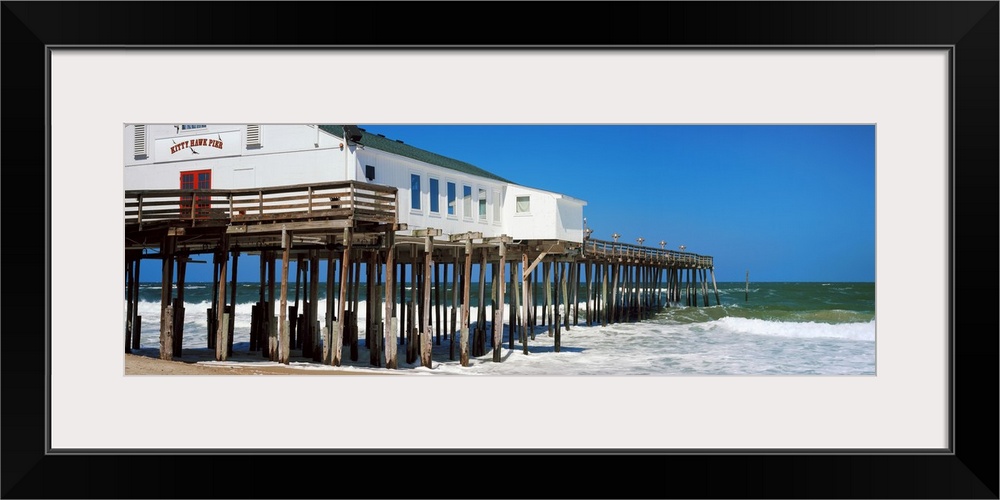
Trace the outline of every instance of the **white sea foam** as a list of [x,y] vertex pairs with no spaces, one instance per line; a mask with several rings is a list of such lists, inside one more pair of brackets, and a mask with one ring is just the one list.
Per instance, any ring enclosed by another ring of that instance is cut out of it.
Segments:
[[[359,355],[357,361],[351,361],[345,346],[343,367],[351,370],[401,372],[410,374],[513,375],[745,375],[770,374],[873,375],[875,368],[875,322],[836,324],[780,322],[732,317],[693,323],[669,323],[655,320],[633,323],[619,323],[606,326],[584,326],[584,309],[580,310],[580,324],[561,331],[561,352],[555,352],[555,338],[549,336],[546,326],[535,326],[535,339],[528,342],[529,354],[525,356],[521,343],[515,337],[514,348],[510,350],[506,326],[501,347],[502,363],[493,362],[488,340],[486,355],[471,358],[469,366],[463,368],[457,359],[449,357],[450,338],[433,347],[433,368],[420,367],[419,362],[405,363],[406,346],[398,346],[400,371],[369,367],[369,353],[364,344],[365,303],[359,303]],[[205,349],[208,335],[205,311],[210,304],[202,302],[186,304],[184,343],[184,359],[215,364],[211,351]],[[237,304],[234,337],[235,348],[232,362],[271,363],[261,360],[260,353],[247,353],[251,304]],[[159,341],[159,302],[140,302],[139,311],[143,318],[142,353],[155,351]],[[290,366],[303,369],[327,369],[294,357]],[[470,307],[470,324],[475,329],[478,308]],[[319,321],[324,322],[326,301],[319,300]]]
[[708,322],[703,328],[709,331],[716,330],[743,334],[762,335],[795,338],[834,338],[850,340],[875,341],[875,321],[860,323],[852,323],[832,324],[812,322],[781,322],[750,318],[726,317],[714,321]]

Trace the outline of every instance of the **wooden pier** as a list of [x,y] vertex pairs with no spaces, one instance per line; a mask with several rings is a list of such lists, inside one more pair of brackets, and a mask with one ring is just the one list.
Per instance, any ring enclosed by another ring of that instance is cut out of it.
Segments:
[[[213,262],[213,301],[208,313],[209,332],[207,346],[220,361],[232,356],[239,255],[250,253],[260,255],[259,298],[251,315],[249,349],[267,359],[287,364],[293,356],[340,367],[345,353],[357,362],[362,333],[372,366],[398,368],[400,354],[409,362],[431,367],[432,346],[448,342],[450,357],[467,367],[470,358],[489,354],[499,363],[505,324],[508,329],[507,349],[515,350],[515,337],[526,355],[540,325],[546,327],[558,353],[563,342],[562,332],[576,326],[639,321],[668,306],[709,306],[709,282],[719,305],[712,257],[588,238],[580,242],[552,240],[518,240],[506,235],[485,238],[482,233],[445,234],[438,228],[409,229],[399,222],[399,199],[395,187],[349,181],[240,190],[146,190],[125,192],[125,281],[126,303],[125,352],[139,348],[138,281],[142,260],[158,260],[162,270],[161,315],[159,351],[161,359],[183,358],[183,344],[185,270],[188,262]],[[319,312],[320,261],[326,261],[326,311]],[[358,325],[362,272],[366,286],[364,325]],[[477,293],[479,308],[473,331],[470,307],[471,293]],[[288,304],[290,294],[298,305],[301,286],[303,310]],[[296,261],[296,276],[288,276],[291,262]],[[479,278],[473,291],[473,265]]]

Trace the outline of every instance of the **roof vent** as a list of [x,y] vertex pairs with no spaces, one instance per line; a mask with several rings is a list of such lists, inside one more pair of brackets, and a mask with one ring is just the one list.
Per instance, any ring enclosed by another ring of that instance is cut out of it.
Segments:
[[147,151],[147,144],[146,125],[135,125],[134,130],[134,156],[136,160],[148,158]]
[[359,142],[362,137],[361,129],[354,125],[344,125],[343,128],[346,139],[353,142]]
[[246,136],[246,145],[247,149],[255,149],[261,147],[261,140],[260,125],[247,125]]

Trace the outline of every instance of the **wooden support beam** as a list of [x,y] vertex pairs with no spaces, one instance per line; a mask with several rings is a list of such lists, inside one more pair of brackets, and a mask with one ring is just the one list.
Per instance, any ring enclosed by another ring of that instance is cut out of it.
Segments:
[[358,338],[359,334],[358,327],[358,309],[360,289],[361,271],[361,267],[363,256],[359,256],[358,260],[354,264],[351,283],[351,293],[352,297],[351,312],[346,319],[349,328],[350,336],[350,340],[349,344],[351,361],[357,361],[359,357],[359,349]]
[[611,322],[615,322],[619,321],[620,316],[619,312],[621,308],[619,305],[618,296],[618,287],[621,264],[619,263],[612,263],[612,282],[610,310]]
[[587,325],[590,326],[593,324],[593,318],[592,293],[593,293],[592,286],[592,263],[589,261],[584,261],[584,270],[586,285],[586,293],[585,320]]
[[398,369],[396,330],[396,324],[397,320],[393,312],[395,278],[394,273],[395,263],[394,232],[388,231],[385,237],[387,248],[385,262],[385,308],[384,335],[383,344],[384,342],[386,368],[393,369]]
[[237,303],[237,278],[238,266],[239,248],[233,250],[232,254],[233,266],[231,282],[230,299],[231,313],[227,325],[226,352],[227,359],[233,355],[233,347],[234,327]]
[[573,310],[573,326],[577,326],[579,317],[579,297],[578,299],[579,291],[579,262],[574,261],[571,263],[570,282],[572,293],[572,298],[571,302]]
[[419,358],[420,338],[420,333],[422,322],[423,314],[419,311],[421,302],[422,276],[420,272],[421,265],[418,263],[419,255],[415,247],[413,247],[411,257],[411,287],[413,290],[413,297],[409,304],[409,310],[408,314],[409,318],[408,333],[407,356],[407,363],[413,363]]
[[381,265],[379,251],[371,251],[367,260],[366,313],[366,346],[369,351],[369,362],[371,366],[381,367],[381,341],[382,335],[380,321],[381,291],[379,283],[380,279],[379,272]]
[[487,308],[486,303],[485,287],[487,267],[487,253],[481,249],[480,254],[479,272],[478,289],[478,303],[477,326],[474,343],[473,355],[478,357],[485,353],[485,342],[486,312]]
[[701,269],[702,277],[703,301],[703,306],[708,307],[709,305],[709,292],[707,282],[708,277],[708,273],[706,269]]
[[[526,356],[528,353],[528,333],[529,329],[533,333],[534,325],[531,323],[528,311],[529,303],[529,296],[530,292],[528,283],[529,283],[528,275],[521,272],[521,281],[523,293],[522,296],[522,328],[521,339],[523,352]],[[522,269],[527,269],[528,265],[528,258],[527,254],[522,254]]]
[[277,233],[283,229],[287,231],[308,231],[331,230],[349,228],[353,228],[355,224],[354,219],[342,219],[338,220],[315,221],[303,222],[292,222],[284,223],[279,226],[275,224],[247,225],[236,225],[228,226],[226,230],[226,234],[239,235]]
[[719,298],[719,295],[714,272],[714,267],[710,268],[713,289],[714,289],[717,305],[721,305],[721,302]]
[[607,265],[601,263],[601,310],[600,315],[602,327],[606,327],[608,323],[611,308],[608,302],[608,275],[610,274],[610,270]]
[[[482,240],[484,244],[498,244],[511,245],[513,242],[513,238],[507,235],[501,235],[499,236],[483,238]],[[503,249],[500,250],[502,253]]]
[[215,325],[215,338],[214,342],[215,354],[216,361],[225,361],[228,357],[228,344],[229,326],[228,322],[226,297],[227,285],[227,277],[229,254],[229,242],[228,238],[223,237],[218,253],[219,257],[218,297],[217,307],[215,311],[216,322]]
[[[303,274],[306,268],[302,265],[303,259],[302,254],[296,256],[295,284],[294,291],[294,301],[288,312],[289,316],[290,328],[289,333],[290,339],[289,343],[292,350],[301,347],[301,339],[298,333],[298,319],[301,309],[299,305],[299,295],[304,278]],[[296,238],[291,237],[291,244],[294,245]]]
[[562,312],[563,318],[563,327],[568,331],[571,329],[569,324],[571,303],[570,302],[570,296],[568,292],[568,285],[570,270],[571,268],[570,263],[566,263],[565,268],[561,262],[559,265],[561,272],[560,278],[562,294],[561,294],[563,306]]
[[552,244],[548,250],[544,251],[537,256],[531,264],[530,266],[523,270],[523,276],[526,276],[533,271],[536,266],[542,261],[547,254],[555,249],[560,244]]
[[560,304],[561,296],[564,297],[566,293],[560,294],[560,285],[564,284],[562,264],[553,262],[554,270],[554,284],[553,320],[554,338],[554,352],[560,352],[561,348],[561,329]]
[[431,316],[432,316],[430,308],[431,298],[431,276],[433,261],[433,247],[434,243],[433,236],[440,235],[440,230],[431,229],[427,229],[427,234],[425,235],[423,281],[423,306],[421,311],[423,316],[422,331],[420,337],[420,354],[422,367],[432,368]]
[[520,258],[512,258],[509,264],[509,274],[508,272],[510,302],[508,310],[508,349],[513,351],[515,334],[520,331],[518,319],[520,310],[518,300],[519,295],[515,275]]
[[318,296],[320,265],[319,257],[317,252],[314,250],[310,252],[310,273],[309,302],[307,312],[306,340],[308,343],[308,349],[313,361],[320,362],[322,358],[321,342],[318,336],[319,332],[315,326],[318,319]]
[[[172,337],[173,333],[171,328],[165,328],[161,330],[160,343],[160,354],[159,358],[163,360],[173,360],[173,342]],[[163,318],[161,323],[167,325],[172,325],[173,317],[173,306],[167,306],[163,311]]]
[[503,276],[506,260],[506,242],[501,239],[498,243],[499,247],[500,260],[498,267],[498,273],[495,274],[493,280],[497,289],[497,305],[495,308],[493,330],[493,362],[501,362],[501,354],[503,327],[504,291],[505,280]]
[[287,308],[288,279],[290,252],[292,245],[291,233],[282,229],[282,263],[279,314],[279,319],[278,324],[280,331],[278,342],[278,362],[285,364],[289,364],[291,336],[289,330]]
[[[489,296],[489,309],[485,317],[489,321],[484,321],[484,325],[486,324],[495,325],[495,315],[497,308],[498,294],[499,288],[497,285],[498,274],[500,273],[497,263],[489,263],[490,276],[488,292]],[[488,340],[491,350],[494,346],[494,338],[491,331],[485,331],[484,335]],[[487,248],[480,251],[486,252],[488,260],[490,252]],[[484,349],[482,354],[486,354]]]
[[[160,354],[161,359],[165,359],[169,360],[173,358],[172,352],[173,344],[173,331],[172,314],[168,322],[167,316],[168,314],[167,309],[171,307],[172,291],[173,259],[173,255],[175,240],[173,237],[165,236],[161,242],[160,251],[162,258],[161,299],[160,340],[161,349]],[[165,342],[169,344],[164,351],[164,346]]]
[[459,286],[458,278],[460,266],[459,257],[459,251],[454,253],[454,261],[452,265],[452,290],[451,313],[449,351],[449,360],[455,360],[455,338],[460,328],[458,324]]
[[[253,352],[259,349],[263,351],[263,338],[262,334],[263,328],[264,307],[266,302],[265,297],[266,258],[263,251],[259,258],[259,295],[258,302],[252,310],[252,328],[250,342],[250,351]],[[255,315],[253,311],[256,310]]]
[[641,321],[643,317],[644,306],[643,302],[645,298],[644,288],[645,272],[645,266],[640,263],[635,267],[635,286],[636,290],[634,299],[636,312],[636,320]]
[[470,332],[470,307],[469,303],[470,301],[472,249],[472,243],[471,239],[465,239],[464,268],[464,272],[462,277],[463,285],[462,322],[460,344],[460,364],[463,366],[469,366],[469,348],[468,343]]
[[133,284],[132,293],[132,301],[134,305],[131,324],[132,339],[131,337],[131,348],[136,350],[141,348],[141,320],[138,313],[139,295],[139,275],[141,262],[141,258],[137,258],[132,268],[132,280]]
[[407,325],[409,324],[407,315],[406,286],[407,281],[406,276],[406,264],[401,260],[399,264],[399,292],[400,298],[399,302],[400,306],[399,313],[400,320],[399,323],[401,329],[400,334],[400,345],[403,345],[406,341],[409,330]]
[[328,254],[327,259],[326,298],[326,308],[323,349],[323,364],[332,364],[333,355],[334,321],[336,321],[334,314],[335,299],[334,296],[334,288],[336,269],[336,261],[332,249]]
[[[442,235],[442,230],[433,228],[426,228],[424,229],[418,229],[412,230],[412,236],[417,237],[431,238]],[[426,246],[426,240],[425,242],[425,248]]]
[[278,335],[279,323],[274,314],[275,297],[276,273],[277,275],[276,264],[277,257],[274,251],[267,251],[268,267],[268,293],[267,306],[265,307],[267,322],[268,348],[267,353],[269,361],[277,361],[279,356],[279,333]]
[[177,264],[177,279],[176,283],[177,295],[174,303],[173,322],[173,357],[182,357],[183,345],[183,336],[185,312],[184,304],[186,267],[188,254],[182,252],[176,260]]
[[132,273],[132,269],[134,265],[135,260],[126,260],[125,273],[126,312],[125,339],[125,345],[124,347],[125,353],[130,353],[132,349],[131,347],[132,341],[133,310],[135,304],[133,300],[133,291],[134,281]]
[[448,235],[449,242],[458,242],[465,241],[470,242],[475,239],[482,239],[482,232],[464,232],[466,233]]
[[[539,293],[535,291],[542,286],[542,272],[536,273],[532,272],[533,282],[529,285],[531,289],[530,298],[531,296],[531,303],[530,312],[531,318],[530,322],[532,326],[530,333],[530,340],[535,341],[535,333],[534,326],[539,325],[539,320],[541,325],[544,325],[545,310],[544,307],[544,289],[542,289],[542,297],[535,297]],[[541,302],[542,307],[540,320],[538,312],[539,302]]]
[[441,311],[441,279],[440,275],[441,263],[434,263],[434,282],[433,286],[434,298],[434,306],[433,304],[434,313],[435,345],[440,345],[441,341],[442,327],[441,322],[442,318]]
[[347,301],[347,293],[348,271],[350,262],[351,242],[351,229],[345,228],[343,233],[344,243],[343,255],[341,261],[340,286],[338,312],[337,316],[338,320],[334,330],[332,342],[333,355],[331,361],[333,366],[341,366],[342,346],[346,319],[344,315]]
[[545,277],[543,278],[545,282],[545,309],[542,315],[544,321],[549,328],[549,337],[551,337],[554,332],[553,320],[555,322],[555,316],[552,298],[552,275],[555,262],[547,262],[542,265],[544,269]]

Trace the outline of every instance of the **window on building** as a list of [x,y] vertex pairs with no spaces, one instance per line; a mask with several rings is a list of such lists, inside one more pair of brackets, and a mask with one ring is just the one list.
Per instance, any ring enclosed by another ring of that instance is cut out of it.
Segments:
[[420,175],[416,174],[411,174],[411,187],[410,191],[411,203],[411,209],[416,210],[421,210],[421,205],[420,200],[421,180]]
[[485,222],[487,218],[487,193],[485,189],[481,188],[478,191],[479,213],[479,219],[481,222]]
[[[204,196],[198,196],[194,193],[182,193],[180,199],[180,213],[182,219],[194,218],[197,219],[204,219],[208,217],[211,206],[210,197]],[[191,191],[211,189],[211,170],[200,170],[196,171],[185,171],[180,173],[180,189],[183,191]]]
[[530,196],[518,196],[516,199],[516,214],[525,214],[530,213]]
[[457,216],[456,197],[456,184],[452,182],[447,182],[447,214],[450,216]]
[[472,186],[463,186],[463,212],[464,218],[471,220],[473,216],[472,207]]
[[429,206],[430,212],[435,213],[439,213],[439,179],[429,178],[429,189],[430,201]]
[[493,190],[493,222],[498,225],[502,220],[502,208],[500,190]]

